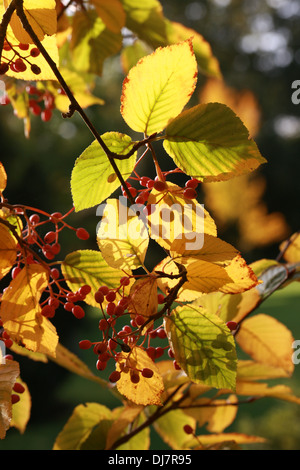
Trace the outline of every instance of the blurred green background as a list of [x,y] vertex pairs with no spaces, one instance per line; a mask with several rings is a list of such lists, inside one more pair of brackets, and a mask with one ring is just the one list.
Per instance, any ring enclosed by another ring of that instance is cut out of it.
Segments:
[[[218,58],[226,84],[238,90],[252,90],[260,107],[261,119],[259,131],[255,139],[262,154],[269,162],[257,171],[267,184],[262,199],[269,212],[283,215],[289,234],[299,230],[300,200],[299,178],[300,172],[299,146],[300,142],[300,105],[294,105],[291,100],[293,80],[300,80],[300,3],[296,0],[254,0],[250,1],[226,0],[194,1],[161,1],[166,17],[190,27],[202,34],[211,45],[214,55]],[[1,160],[8,174],[6,196],[11,203],[22,203],[51,212],[69,210],[72,205],[69,180],[75,160],[93,139],[78,115],[64,121],[57,111],[50,122],[42,124],[39,118],[33,118],[30,139],[24,138],[23,123],[14,116],[10,107],[1,106],[0,113]],[[112,407],[120,404],[97,385],[69,374],[54,364],[43,365],[20,357],[22,379],[29,385],[32,398],[32,412],[30,421],[24,436],[14,429],[9,430],[6,439],[0,442],[0,450],[11,449],[45,450],[52,448],[55,438],[76,405],[88,401],[97,401]],[[300,406],[273,400],[264,399],[249,405],[240,407],[236,421],[228,430],[260,435],[270,439],[267,445],[253,446],[249,448],[300,449]],[[105,100],[106,105],[93,107],[86,111],[100,133],[114,130],[131,134],[119,113],[121,88],[124,77],[119,58],[115,57],[106,61],[103,75],[98,81],[94,93]],[[87,352],[79,352],[77,345],[80,339],[93,337],[97,328],[97,312],[88,308],[86,320],[79,322],[63,311],[53,320],[64,345],[77,354],[93,369],[94,357]],[[263,304],[262,313],[273,315],[289,327],[295,339],[300,338],[300,283],[295,283],[286,289],[278,292]],[[250,246],[241,253],[248,262],[263,258],[275,258],[278,253],[278,242]],[[62,255],[77,249],[98,249],[93,235],[88,242],[79,242],[75,236],[63,232],[61,240],[63,248]],[[69,220],[76,226],[83,226],[95,235],[97,221],[96,208],[73,215]],[[237,226],[233,223],[220,227],[219,236],[238,247],[243,246]],[[295,367],[294,377],[287,382],[300,397],[300,365]],[[153,449],[168,448],[158,438],[154,437]],[[164,165],[168,168],[170,161],[164,156]],[[204,77],[199,77],[199,85],[206,83]],[[154,170],[145,166],[144,175]]]

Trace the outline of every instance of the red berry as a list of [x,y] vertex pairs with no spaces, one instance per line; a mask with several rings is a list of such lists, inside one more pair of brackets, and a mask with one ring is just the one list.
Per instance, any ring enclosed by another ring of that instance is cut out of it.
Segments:
[[148,368],[143,368],[142,372],[142,376],[146,378],[150,378],[152,377],[154,373],[152,369]]
[[29,217],[29,221],[33,224],[36,224],[40,222],[40,216],[37,214],[33,214]]
[[161,339],[167,338],[165,337],[167,336],[165,331],[164,328],[159,328],[157,331],[157,336]]
[[89,349],[92,345],[91,341],[89,340],[81,340],[79,343],[79,348],[82,349]]
[[20,396],[15,394],[12,394],[11,397],[11,403],[13,404],[17,403],[20,399]]
[[0,64],[0,75],[2,75],[6,73],[7,73],[8,69],[9,71],[9,65],[7,63],[4,63]]
[[164,349],[162,347],[159,347],[155,348],[155,359],[157,359],[161,357],[164,353]]
[[109,291],[106,296],[106,300],[109,302],[114,302],[114,301],[116,298],[116,293],[113,291]]
[[177,370],[181,370],[181,368],[178,363],[174,360],[173,363],[174,368]]
[[55,309],[54,307],[49,305],[45,305],[42,309],[41,311],[41,315],[47,318],[53,318],[55,314]]
[[64,305],[64,309],[67,311],[71,312],[74,307],[74,303],[68,301],[68,303],[67,301]]
[[193,178],[189,180],[185,183],[185,187],[190,188],[196,189],[199,183],[199,181],[197,179]]
[[41,72],[41,71],[40,67],[35,64],[32,64],[31,66],[31,70],[35,75],[39,75]]
[[17,267],[13,268],[11,273],[12,279],[15,279],[18,274],[20,273],[21,269],[19,266],[15,266]]
[[44,237],[44,242],[48,244],[53,242],[56,238],[56,233],[53,231],[51,231],[47,233],[46,234]]
[[9,348],[13,345],[13,341],[9,338],[10,339],[7,339],[4,341],[5,347]]
[[81,306],[77,305],[76,305],[72,308],[72,312],[74,316],[78,319],[82,319],[85,315],[85,312]]
[[114,303],[112,302],[111,302],[107,304],[106,311],[109,316],[112,316],[114,314],[115,308],[116,307]]
[[135,317],[135,321],[138,326],[144,325],[143,324],[145,321],[144,317],[140,315],[138,315]]
[[50,215],[50,221],[54,223],[56,223],[62,218],[62,214],[59,212],[55,212]]
[[165,300],[165,296],[162,294],[158,294],[158,298],[157,299],[159,304],[160,304],[164,303]]
[[53,280],[54,278],[55,280],[58,279],[60,274],[58,269],[56,268],[52,268],[50,272],[50,274]]
[[186,424],[183,428],[186,434],[193,434],[193,432],[194,432],[192,427],[191,426],[187,424],[187,426]]
[[106,319],[101,319],[99,322],[99,330],[101,331],[105,331],[109,326],[109,325]]
[[145,186],[146,187],[148,182],[150,181],[150,178],[146,176],[144,176],[140,178],[139,182],[141,186]]
[[82,228],[78,228],[76,231],[76,235],[79,239],[84,240],[85,240],[89,239],[89,235],[90,236],[86,229]]
[[18,47],[22,50],[28,50],[29,48],[29,44],[19,43]]
[[48,305],[51,306],[55,309],[57,309],[58,308],[60,303],[58,299],[53,297],[51,297],[48,301]]
[[104,285],[104,286],[99,287],[98,292],[100,292],[105,296],[107,295],[109,291],[109,287]]
[[97,303],[102,304],[104,300],[104,296],[102,292],[101,291],[97,291],[94,296],[95,300]]
[[54,243],[51,247],[51,252],[55,255],[56,255],[60,252],[61,248],[61,245],[58,243]]
[[195,199],[197,197],[197,193],[195,189],[193,188],[189,188],[189,187],[184,190],[183,195],[186,199]]
[[109,377],[109,381],[113,383],[117,382],[120,379],[121,375],[119,371],[113,371],[110,375]]
[[52,117],[52,113],[51,109],[47,108],[48,109],[44,109],[41,113],[41,118],[43,122],[47,122],[50,121]]
[[16,382],[13,387],[13,391],[15,391],[17,393],[24,393],[25,389],[25,388],[21,383],[17,382]]
[[153,186],[155,190],[159,191],[160,192],[165,190],[166,188],[166,183],[162,181],[157,180],[159,181],[155,181]]
[[27,68],[26,64],[25,64],[21,58],[17,58],[19,59],[16,59],[14,63],[14,67],[16,72],[24,72]]
[[238,325],[237,323],[233,321],[230,321],[226,323],[226,326],[232,331],[236,330]]
[[89,294],[91,291],[91,287],[88,285],[84,285],[80,287],[79,292],[81,294],[85,296]]
[[130,278],[125,276],[120,279],[120,284],[123,286],[128,286],[130,283]]
[[146,184],[146,186],[148,189],[152,189],[154,185],[154,180],[151,179],[150,178]]
[[112,351],[116,349],[118,345],[118,343],[112,339],[109,339],[108,344],[109,349]]
[[102,362],[102,361],[98,359],[96,363],[96,366],[97,370],[101,371],[105,370],[105,369],[107,365],[107,363],[106,362]]
[[116,305],[114,311],[114,315],[118,317],[124,314],[124,307],[123,307],[120,305]]
[[140,381],[140,377],[138,373],[134,372],[132,372],[130,378],[132,383],[136,384]]
[[30,55],[33,57],[37,57],[40,53],[39,49],[37,47],[33,47],[30,52]]
[[154,361],[155,357],[155,348],[151,346],[147,348],[146,351],[149,357]]

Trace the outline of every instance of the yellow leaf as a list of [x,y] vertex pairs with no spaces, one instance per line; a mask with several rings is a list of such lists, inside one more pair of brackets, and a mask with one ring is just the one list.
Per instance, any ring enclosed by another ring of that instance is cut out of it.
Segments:
[[0,310],[0,315],[5,329],[12,339],[32,351],[36,351],[47,354],[51,356],[55,356],[55,354],[58,338],[55,328],[49,320],[41,315],[41,308],[39,304],[40,297],[48,282],[48,274],[43,266],[36,264],[32,264],[24,267],[14,280],[12,280],[9,286],[3,294]]
[[291,375],[287,371],[279,367],[271,366],[268,364],[264,364],[256,362],[252,360],[239,360],[238,362],[237,375],[237,379],[243,381],[250,381],[272,379],[282,377],[288,377]]
[[17,255],[17,241],[14,237],[9,229],[5,225],[0,224],[0,279],[2,279],[12,268],[15,263]]
[[287,327],[274,318],[264,314],[258,314],[243,321],[237,334],[236,339],[240,347],[256,361],[268,365],[281,368],[291,375],[294,369],[291,352],[292,348],[293,338],[291,333]]
[[232,282],[228,283],[221,289],[223,293],[228,293],[233,294],[243,292],[248,290],[258,285],[258,281],[256,276],[250,266],[247,265],[247,264],[240,254],[231,261],[229,265],[224,268],[227,273],[232,280]]
[[[129,400],[138,405],[142,405],[146,406],[151,405],[161,405],[161,395],[164,389],[162,377],[160,375],[156,366],[145,351],[139,347],[134,347],[131,352],[127,354],[123,353],[115,368],[122,373],[120,378],[117,382],[117,390]],[[141,370],[144,368],[150,368],[153,372],[153,376],[150,378],[143,377],[137,370]],[[138,383],[132,383],[131,376],[134,370],[138,374],[139,378]]]
[[212,400],[208,398],[202,398],[193,403],[195,405],[199,405],[199,407],[195,406],[184,411],[192,416],[197,420],[200,427],[206,425],[207,430],[212,433],[216,433],[221,432],[233,422],[236,417],[238,406],[235,404],[238,402],[236,395],[231,395],[225,400]]
[[180,252],[186,252],[190,253],[201,248],[203,244],[203,233],[215,236],[218,234],[215,222],[203,206],[194,200],[189,200],[183,196],[183,189],[173,183],[167,183],[166,190],[162,192],[153,189],[150,194],[148,200],[148,204],[152,211],[147,215],[150,237],[152,238],[164,248],[173,250],[173,242],[176,250],[180,245]]
[[203,237],[203,245],[200,250],[186,250],[185,240],[179,239],[174,240],[171,246],[170,255],[175,258],[177,254],[184,256],[191,255],[189,256],[195,255],[204,261],[211,262],[215,262],[222,266],[229,264],[235,256],[239,253],[238,250],[228,243],[214,236],[205,233]]
[[159,48],[151,54],[139,60],[136,66],[132,68],[123,83],[121,102],[121,113],[125,121],[133,130],[150,135],[156,132],[161,132],[166,126],[170,120],[178,115],[189,100],[195,88],[197,75],[197,66],[191,42],[192,41],[188,40],[179,44],[168,46],[164,48]]
[[7,182],[7,177],[5,169],[2,163],[0,161],[0,193],[3,193],[4,189],[5,190]]
[[92,5],[93,3],[99,16],[103,21],[108,29],[115,33],[120,33],[121,28],[125,26],[125,20],[126,16],[122,5],[120,0],[110,0],[109,3],[105,0],[92,0]]
[[133,269],[143,266],[149,242],[148,234],[143,221],[139,220],[137,216],[130,215],[127,206],[123,205],[116,199],[108,199],[103,210],[102,217],[97,233],[97,242],[104,259],[111,267],[127,271]]
[[300,261],[300,233],[296,232],[287,240],[281,243],[279,249],[281,250],[285,250],[284,255],[284,259],[289,263],[296,263]]
[[[32,28],[40,41],[42,41],[46,34],[50,36],[56,33],[57,26],[56,5],[55,0],[43,0],[42,5],[40,0],[24,0],[23,7],[25,14]],[[31,44],[34,42],[26,31],[25,31],[20,19],[14,11],[10,24],[17,41],[24,44]],[[4,0],[4,4],[7,9],[9,3],[9,0]]]
[[253,397],[271,397],[298,404],[300,404],[300,398],[295,396],[292,391],[288,386],[284,385],[276,385],[272,387],[269,387],[268,384],[249,381],[238,381],[237,384],[236,391],[237,395],[241,395]]
[[30,418],[31,410],[31,397],[27,385],[19,377],[16,382],[21,384],[25,388],[24,392],[20,396],[20,401],[14,404],[12,408],[12,417],[11,426],[12,426],[19,430],[20,433],[24,433],[26,429],[28,422]]
[[146,318],[150,317],[157,313],[158,302],[157,295],[157,282],[155,277],[151,276],[144,277],[137,279],[131,287],[129,296],[130,300],[128,307],[129,313],[136,315],[140,315]]
[[233,433],[220,433],[216,434],[198,435],[197,438],[203,445],[207,445],[224,442],[233,441],[239,444],[264,443],[267,439],[257,436],[249,435],[241,433],[231,432]]
[[126,406],[121,412],[111,426],[107,434],[106,449],[110,449],[114,443],[122,434],[125,431],[129,424],[133,423],[136,418],[140,415],[143,410],[143,406]]
[[6,434],[7,429],[9,428],[12,416],[12,409],[11,398],[12,388],[19,374],[19,364],[14,361],[6,361],[5,365],[0,363],[0,439],[4,439]]

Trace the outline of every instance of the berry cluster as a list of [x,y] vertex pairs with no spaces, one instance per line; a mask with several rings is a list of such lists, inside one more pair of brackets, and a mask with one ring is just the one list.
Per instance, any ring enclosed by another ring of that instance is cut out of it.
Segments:
[[[98,328],[101,334],[101,340],[94,342],[88,339],[84,339],[79,342],[79,348],[85,350],[92,348],[97,357],[96,364],[97,371],[104,371],[107,367],[108,362],[112,360],[119,364],[120,370],[113,371],[109,377],[110,382],[117,382],[120,378],[122,372],[130,373],[130,378],[133,383],[138,383],[140,379],[141,375],[146,378],[152,378],[153,372],[150,368],[146,368],[139,370],[130,360],[130,354],[134,346],[138,346],[147,352],[149,357],[153,362],[162,357],[167,348],[170,359],[175,357],[168,344],[165,348],[160,346],[154,347],[150,345],[151,340],[158,338],[162,340],[166,338],[166,333],[162,325],[155,328],[151,327],[144,332],[147,319],[141,315],[129,313],[131,301],[130,295],[128,296],[124,294],[124,287],[130,285],[130,278],[125,276],[120,279],[120,284],[118,288],[112,289],[105,285],[99,287],[94,296],[102,311],[103,317],[99,320]],[[117,324],[119,318],[127,315],[130,319],[130,323],[126,324],[120,329]],[[164,303],[164,296],[158,293],[158,304]],[[174,366],[178,367],[174,360]],[[128,356],[123,355],[128,352]]]
[[[173,173],[175,171],[162,173],[164,180],[160,179],[157,175],[154,179],[152,179],[146,176],[139,177],[133,177],[133,179],[137,180],[140,185],[144,189],[137,189],[127,182],[127,187],[131,195],[135,200],[135,204],[146,204],[150,193],[152,189],[154,189],[159,192],[163,193],[168,190],[168,186],[165,180],[166,176],[170,173]],[[197,189],[199,182],[196,178],[191,178],[185,183],[185,187],[180,189],[178,192],[182,194],[184,198],[191,200],[196,199],[197,195],[196,187]],[[124,197],[128,197],[124,187],[122,187],[122,193]]]
[[12,45],[5,39],[3,50],[7,52],[12,50],[13,54],[12,59],[8,59],[2,56],[2,61],[0,65],[0,75],[4,75],[10,70],[16,73],[21,73],[26,71],[29,66],[31,70],[35,75],[39,75],[41,73],[41,69],[37,64],[31,63],[30,59],[38,57],[40,53],[39,49],[35,46],[31,47],[31,45],[27,44],[20,43],[16,45]]
[[[75,228],[70,225],[65,221],[65,217],[73,211],[73,209],[64,215],[58,212],[48,214],[43,211],[36,210],[29,216],[27,213],[29,209],[24,206],[13,206],[12,212],[19,217],[23,216],[25,220],[24,228],[19,239],[16,262],[11,271],[11,276],[14,280],[24,267],[31,264],[42,264],[49,272],[49,281],[40,303],[42,315],[48,318],[53,318],[59,306],[63,306],[66,311],[71,312],[78,319],[82,318],[86,315],[83,308],[79,303],[85,300],[86,296],[91,292],[91,287],[87,285],[82,285],[75,293],[65,286],[65,282],[61,275],[58,265],[55,261],[55,257],[61,252],[61,246],[59,242],[59,236],[62,230],[66,228],[70,229],[75,232],[78,239],[86,241],[89,237],[89,233],[83,227]],[[6,347],[10,347],[9,338],[4,337]],[[44,235],[39,234],[44,229]],[[47,229],[50,223],[50,229]]]
[[54,96],[51,92],[47,90],[43,91],[38,89],[32,85],[26,86],[26,91],[29,96],[29,109],[34,116],[40,116],[43,122],[48,122],[52,118],[53,110],[55,107],[55,100]]

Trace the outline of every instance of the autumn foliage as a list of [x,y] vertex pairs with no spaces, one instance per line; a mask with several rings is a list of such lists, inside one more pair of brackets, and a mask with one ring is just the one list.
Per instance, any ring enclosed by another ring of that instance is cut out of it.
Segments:
[[[51,212],[6,200],[5,190],[9,183],[4,166],[0,164],[0,276],[7,284],[0,297],[0,339],[8,351],[0,366],[0,436],[3,440],[12,425],[24,433],[31,414],[30,384],[24,384],[17,357],[24,354],[35,361],[53,361],[72,372],[95,382],[120,399],[120,406],[112,410],[99,403],[84,403],[76,408],[53,444],[54,450],[89,449],[151,449],[150,425],[172,449],[219,449],[263,441],[262,437],[226,432],[226,428],[234,421],[239,404],[268,396],[300,404],[300,398],[286,385],[269,386],[268,379],[291,377],[293,373],[292,350],[293,336],[286,326],[260,310],[261,303],[279,288],[299,279],[300,247],[297,233],[281,246],[278,260],[260,259],[249,266],[236,248],[218,236],[217,224],[197,195],[201,184],[208,195],[210,184],[221,185],[238,177],[245,178],[266,162],[236,109],[222,101],[203,101],[191,106],[199,74],[207,76],[216,87],[223,83],[220,68],[210,46],[200,34],[166,18],[158,1],[115,0],[108,2],[99,0],[63,2],[52,0],[2,0],[0,4],[0,26],[1,78],[7,86],[3,104],[11,105],[17,117],[23,120],[25,136],[30,139],[30,123],[33,116],[40,116],[46,124],[58,110],[66,120],[78,112],[91,132],[93,141],[80,155],[76,155],[70,181],[73,204],[68,213]],[[105,100],[93,94],[92,81],[101,76],[106,59],[118,53],[125,75],[120,95],[120,111],[129,133],[108,130],[100,136],[84,110],[92,105],[105,106]],[[83,338],[76,347],[95,356],[95,367],[92,371],[72,352],[66,349],[55,328],[55,316],[64,310],[82,322],[86,321],[86,307],[97,309],[98,317],[93,338]],[[68,216],[97,206],[101,217],[97,227],[97,250],[84,249],[85,242],[91,236],[84,227],[69,225]],[[80,247],[59,260],[61,230],[76,233]],[[150,239],[164,254],[154,268],[149,269],[146,262]],[[175,163],[169,171],[162,171],[156,149],[158,145]],[[156,178],[140,174],[139,162],[150,158],[156,171]],[[172,182],[172,175],[179,173],[187,179],[182,187]],[[124,28],[131,33],[132,41],[128,46],[123,41]],[[237,345],[250,357],[247,361],[238,359]],[[103,372],[114,365],[108,379],[103,378]],[[121,189],[122,196],[118,198],[115,192]],[[137,132],[141,140],[132,140]]]

